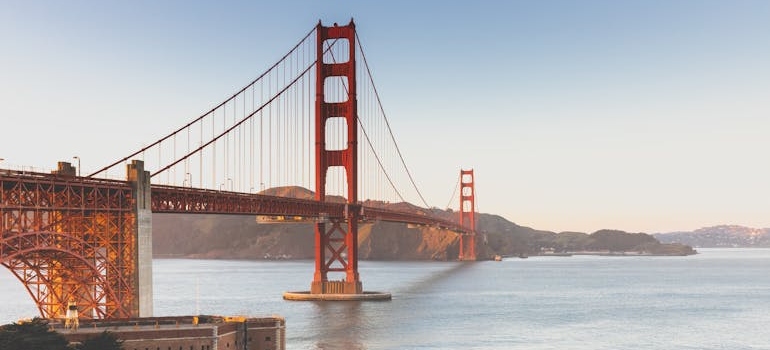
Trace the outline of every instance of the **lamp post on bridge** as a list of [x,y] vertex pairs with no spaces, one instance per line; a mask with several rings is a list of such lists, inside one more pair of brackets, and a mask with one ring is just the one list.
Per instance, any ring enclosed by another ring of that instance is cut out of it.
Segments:
[[230,191],[233,191],[233,183],[232,178],[228,178],[229,188]]
[[[192,177],[191,173],[187,172],[185,175],[185,178],[183,182],[183,187],[184,185],[184,183],[188,183],[190,188],[191,186],[192,188]],[[189,181],[188,179],[189,176]]]
[[78,164],[77,171],[78,178],[81,174],[81,160],[79,156],[73,156],[73,159],[77,160]]

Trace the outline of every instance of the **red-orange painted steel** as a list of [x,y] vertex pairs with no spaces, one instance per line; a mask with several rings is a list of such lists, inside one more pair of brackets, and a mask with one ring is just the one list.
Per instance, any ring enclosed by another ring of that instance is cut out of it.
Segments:
[[[134,208],[136,202],[130,182],[75,176],[73,169],[50,174],[7,170],[0,169],[0,264],[10,269],[25,286],[38,306],[41,316],[50,318],[62,316],[70,299],[76,301],[80,316],[86,318],[125,318],[138,316],[137,238],[135,230],[137,218]],[[461,171],[461,177],[469,175],[470,181],[462,181],[460,222],[440,219],[426,214],[402,212],[360,205],[357,196],[357,122],[355,43],[355,27],[352,20],[347,26],[323,27],[320,22],[317,27],[316,96],[316,198],[312,200],[158,185],[151,185],[151,208],[154,213],[183,213],[273,215],[284,215],[320,218],[315,226],[316,266],[311,289],[312,293],[339,292],[339,283],[328,284],[328,272],[345,273],[343,293],[362,293],[358,270],[357,231],[359,220],[376,220],[428,225],[460,232],[460,260],[475,260],[475,201],[473,170]],[[347,203],[326,202],[326,177],[328,169],[334,166],[344,167],[347,178]],[[326,121],[332,117],[345,118],[347,126],[347,148],[340,150],[326,150]],[[326,103],[324,93],[325,77],[339,76],[347,79],[347,101]],[[349,59],[342,63],[323,63],[324,42],[328,40],[348,40]]]
[[467,228],[460,225],[455,221],[442,219],[423,213],[400,212],[376,207],[343,203],[323,202],[312,200],[244,193],[159,185],[152,185],[152,213],[236,214],[251,215],[279,215],[321,219],[336,218],[344,218],[346,212],[350,213],[354,212],[361,221],[381,221],[405,223],[429,226],[460,232],[468,232]]
[[[357,138],[358,130],[356,92],[356,62],[355,25],[352,20],[348,25],[340,26],[335,23],[333,27],[324,27],[319,20],[316,30],[317,39],[315,123],[316,200],[324,203],[326,199],[326,180],[329,167],[343,166],[347,179],[347,202],[351,207],[357,204],[358,169]],[[327,292],[328,272],[345,271],[344,292],[354,294],[362,293],[358,272],[357,227],[360,216],[359,210],[346,210],[343,217],[333,218],[330,223],[332,227],[327,231],[325,222],[318,222],[315,226],[315,247],[316,251],[314,276],[310,292],[317,294]],[[347,130],[347,144],[344,150],[328,150],[326,143],[326,124],[329,118],[345,118]],[[341,102],[326,102],[325,85],[326,77],[339,77],[347,82],[347,99]],[[346,40],[348,51],[348,59],[343,62],[324,63],[324,48]],[[342,228],[347,221],[347,232]]]
[[75,301],[82,318],[115,318],[136,316],[139,311],[133,309],[135,297],[135,238],[133,230],[135,216],[132,210],[132,190],[127,182],[82,178],[64,175],[0,170],[0,264],[10,269],[23,284],[37,305],[41,316],[49,318],[63,317],[69,300]]
[[[138,312],[135,307],[136,255],[132,190],[129,182],[48,174],[0,170],[0,263],[11,270],[27,289],[43,317],[57,317],[63,315],[70,297],[78,303],[79,313],[83,318],[121,318],[137,316]],[[356,237],[350,234],[350,221],[385,221],[427,225],[459,232],[467,232],[466,228],[453,221],[440,219],[427,214],[400,212],[375,207],[301,199],[158,185],[152,185],[152,213],[236,214],[253,215],[281,215],[320,218],[328,222],[323,226],[322,247],[330,258],[322,260],[322,272],[349,272],[357,266],[351,264],[350,245],[357,246]],[[360,281],[356,280],[358,270],[353,270],[354,284],[347,284],[347,290],[360,289]]]
[[459,255],[459,260],[476,260],[475,243],[476,230],[475,217],[475,199],[474,176],[473,169],[465,170],[461,169],[460,176],[461,176],[460,187],[460,225],[469,228],[469,231],[460,234]]

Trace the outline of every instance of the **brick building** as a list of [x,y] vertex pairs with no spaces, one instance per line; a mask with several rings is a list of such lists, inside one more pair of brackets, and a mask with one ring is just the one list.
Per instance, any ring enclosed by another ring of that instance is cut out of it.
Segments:
[[233,317],[211,316],[177,316],[175,317],[158,317],[112,320],[81,320],[77,329],[65,328],[63,322],[56,323],[53,328],[71,342],[81,342],[104,331],[108,331],[123,341],[123,350],[285,350],[285,320],[278,316],[254,318],[237,316]]

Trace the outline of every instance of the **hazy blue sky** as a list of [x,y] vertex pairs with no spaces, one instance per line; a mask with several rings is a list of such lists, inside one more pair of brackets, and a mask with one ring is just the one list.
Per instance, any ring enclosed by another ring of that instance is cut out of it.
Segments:
[[280,57],[319,21],[347,23],[353,16],[382,99],[406,159],[429,203],[443,208],[449,199],[460,167],[475,168],[478,209],[537,229],[591,231],[606,228],[657,233],[726,223],[770,228],[770,1],[239,1],[0,1],[0,157],[3,165],[53,167],[57,161],[81,156],[84,170],[94,170],[192,119],[247,83]]

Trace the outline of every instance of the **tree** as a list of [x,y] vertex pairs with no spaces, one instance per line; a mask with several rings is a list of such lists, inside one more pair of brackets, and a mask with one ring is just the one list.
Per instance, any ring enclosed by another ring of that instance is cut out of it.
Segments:
[[123,341],[118,339],[114,334],[107,331],[104,331],[98,335],[87,339],[76,349],[81,350],[120,350],[124,349],[122,345]]
[[49,328],[48,320],[36,317],[30,321],[22,321],[16,323],[0,326],[0,349],[7,350],[67,350],[68,341],[60,334],[55,332]]

